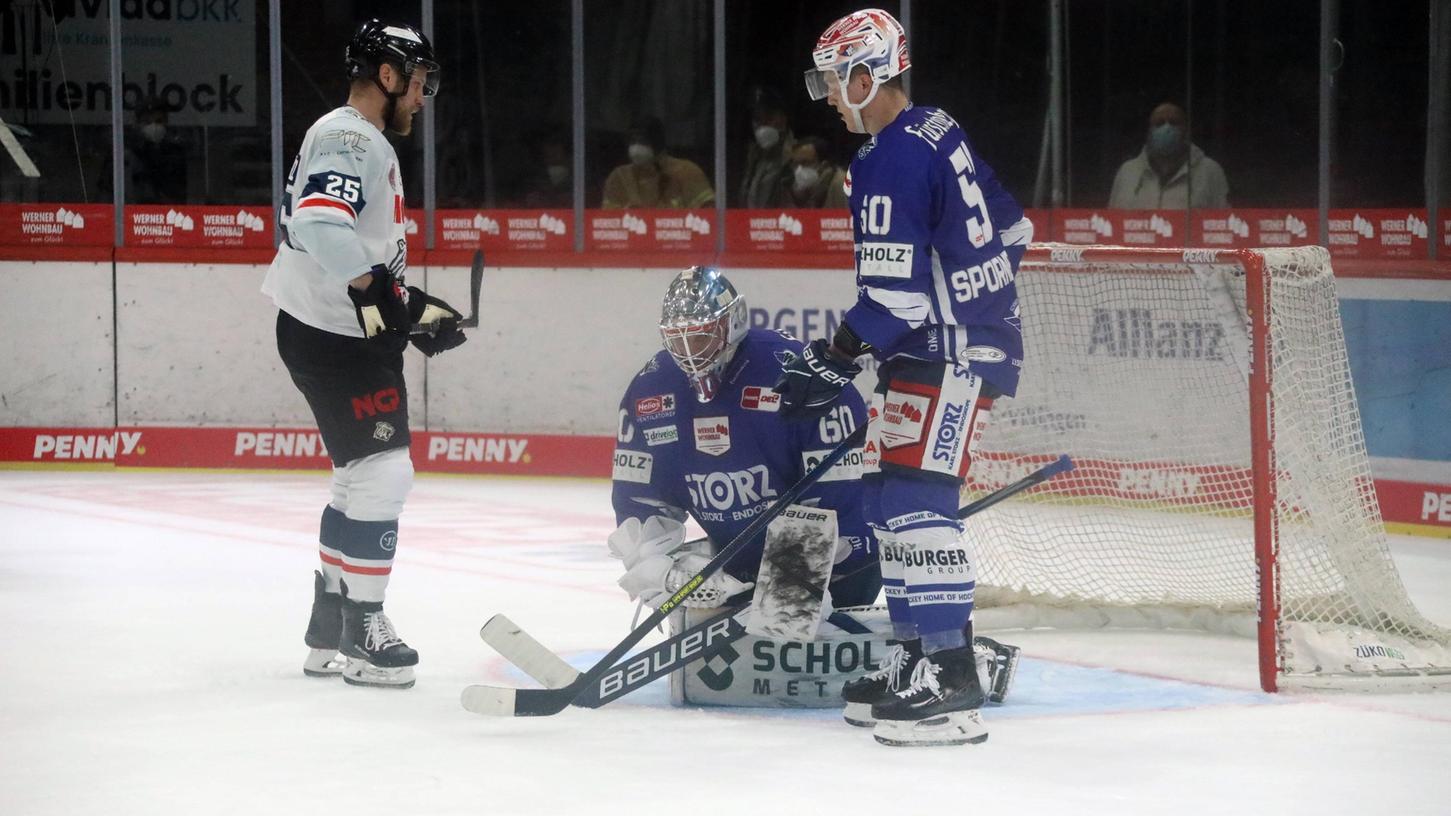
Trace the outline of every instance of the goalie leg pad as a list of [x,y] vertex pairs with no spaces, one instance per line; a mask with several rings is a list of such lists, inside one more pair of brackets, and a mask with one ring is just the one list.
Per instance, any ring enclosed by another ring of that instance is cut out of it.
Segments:
[[750,614],[745,623],[748,633],[769,639],[807,641],[814,640],[821,623],[831,610],[825,596],[837,545],[837,523],[835,510],[792,505],[769,523]]

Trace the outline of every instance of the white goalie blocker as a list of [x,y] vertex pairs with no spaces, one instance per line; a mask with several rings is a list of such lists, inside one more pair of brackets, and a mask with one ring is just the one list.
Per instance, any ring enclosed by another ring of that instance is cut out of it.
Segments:
[[[842,685],[878,667],[889,651],[892,626],[885,606],[832,609],[828,587],[838,545],[836,512],[797,505],[788,508],[767,527],[767,537],[752,604],[744,608],[685,607],[670,617],[672,636],[724,615],[735,615],[744,625],[747,634],[670,674],[671,699],[673,704],[778,708],[840,708]],[[1004,700],[1016,666],[1018,649],[980,638],[975,645],[980,677],[992,703]]]

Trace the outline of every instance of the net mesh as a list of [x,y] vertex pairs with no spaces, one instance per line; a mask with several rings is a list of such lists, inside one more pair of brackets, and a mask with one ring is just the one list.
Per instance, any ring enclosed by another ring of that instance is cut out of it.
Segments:
[[[1017,280],[1026,350],[1017,398],[997,402],[964,490],[965,501],[1010,482],[1063,452],[1072,455],[1078,468],[1031,493],[967,520],[966,533],[979,557],[978,608],[990,618],[994,610],[1017,612],[999,619],[1011,625],[1135,625],[1204,628],[1253,635],[1257,596],[1249,426],[1249,355],[1244,270],[1237,264],[1149,263],[1129,252],[1124,262],[1048,260],[1073,253],[1035,253],[1024,261]],[[1311,247],[1260,251],[1272,281],[1271,322],[1281,621],[1321,631],[1352,628],[1376,636],[1447,645],[1451,632],[1428,622],[1411,604],[1390,556],[1372,482],[1340,322],[1333,275],[1325,250]],[[1280,668],[1285,674],[1365,671],[1352,654],[1345,660],[1294,656],[1289,639],[1281,639]]]

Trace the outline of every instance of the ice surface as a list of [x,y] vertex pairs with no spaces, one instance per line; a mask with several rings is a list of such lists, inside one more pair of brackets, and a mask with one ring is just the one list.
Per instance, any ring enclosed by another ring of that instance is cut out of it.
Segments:
[[[0,814],[415,814],[689,813],[695,814],[933,813],[1278,814],[1446,814],[1451,806],[1451,692],[1395,695],[1264,695],[1257,691],[1252,642],[1227,637],[1153,632],[1012,632],[1026,655],[1010,702],[986,712],[992,736],[982,747],[885,749],[829,711],[673,710],[663,683],[596,711],[573,709],[545,719],[495,720],[461,710],[459,690],[472,682],[526,682],[477,638],[478,627],[494,612],[503,612],[578,666],[586,666],[626,634],[632,612],[603,543],[613,524],[605,481],[419,477],[404,516],[388,611],[402,634],[422,655],[417,687],[408,691],[361,689],[300,674],[319,511],[328,496],[323,474],[0,472],[0,623]],[[1434,621],[1451,623],[1451,541],[1395,537],[1393,548],[1411,594]]]

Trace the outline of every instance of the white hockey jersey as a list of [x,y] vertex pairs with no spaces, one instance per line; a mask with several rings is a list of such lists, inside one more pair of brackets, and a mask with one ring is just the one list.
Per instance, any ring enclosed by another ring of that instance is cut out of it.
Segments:
[[381,263],[401,276],[406,266],[404,198],[399,165],[394,149],[381,132],[358,111],[345,105],[321,117],[308,131],[288,176],[279,219],[285,235],[261,288],[279,308],[305,324],[333,333],[364,337],[347,290],[348,282]]

